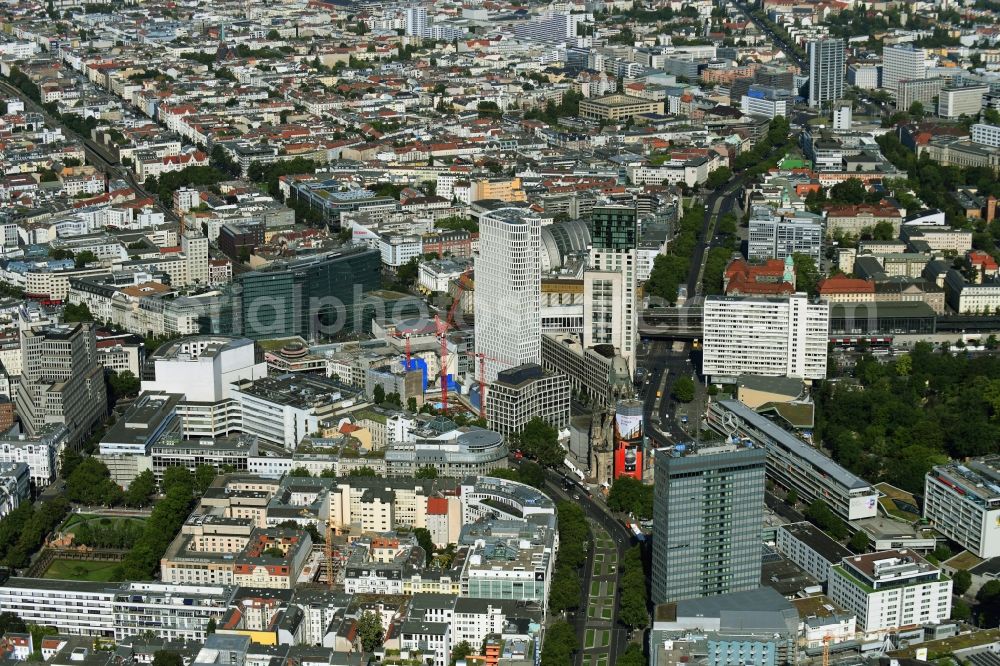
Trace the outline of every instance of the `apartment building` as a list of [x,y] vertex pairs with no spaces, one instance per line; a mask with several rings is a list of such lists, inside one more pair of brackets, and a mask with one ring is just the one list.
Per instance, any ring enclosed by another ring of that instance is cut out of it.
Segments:
[[41,429],[35,436],[24,434],[6,436],[0,439],[0,463],[23,463],[28,465],[31,482],[40,490],[54,481],[57,473],[59,453],[68,442],[69,430],[65,424],[51,424]]
[[796,377],[811,380],[825,379],[828,346],[829,306],[822,302],[811,302],[803,292],[784,297],[749,297],[711,296],[706,299],[703,311],[703,373],[716,382],[733,382],[741,374]]

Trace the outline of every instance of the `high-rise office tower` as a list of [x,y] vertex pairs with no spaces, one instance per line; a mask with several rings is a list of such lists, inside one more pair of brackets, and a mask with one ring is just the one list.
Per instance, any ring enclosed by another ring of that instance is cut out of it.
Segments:
[[655,459],[654,526],[652,561],[652,601],[657,604],[757,588],[760,584],[761,562],[761,529],[763,517],[765,474],[765,451],[761,448],[746,448],[733,444],[718,444],[697,449],[677,447],[657,449]]
[[600,344],[612,344],[628,362],[630,371],[634,374],[638,321],[636,301],[637,239],[637,214],[634,206],[624,205],[594,207],[590,223],[591,247],[588,270],[584,273],[584,347],[590,347]]
[[475,352],[485,356],[485,380],[493,383],[499,371],[529,363],[540,364],[541,330],[540,302],[541,298],[540,219],[528,210],[512,207],[493,210],[480,218],[480,251],[475,263]]
[[810,107],[822,107],[825,103],[838,100],[843,96],[845,71],[845,48],[843,39],[823,39],[808,42],[809,71],[809,94],[808,101]]
[[883,64],[882,87],[894,93],[898,91],[898,83],[902,81],[925,79],[926,75],[926,55],[924,49],[915,47],[911,44],[898,44],[885,47],[883,54]]
[[15,396],[16,411],[28,434],[35,435],[48,424],[64,423],[68,429],[70,446],[77,447],[106,414],[107,406],[103,369],[97,362],[95,335],[91,324],[76,324],[35,326],[21,334],[22,374]]

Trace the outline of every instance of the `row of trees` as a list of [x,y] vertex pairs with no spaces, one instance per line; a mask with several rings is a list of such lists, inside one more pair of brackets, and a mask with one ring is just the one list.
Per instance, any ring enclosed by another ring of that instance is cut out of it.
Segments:
[[763,173],[775,165],[777,160],[784,154],[784,150],[791,144],[790,127],[788,120],[780,116],[773,119],[770,124],[766,136],[755,144],[750,151],[740,154],[733,160],[732,167],[735,172],[753,176]]
[[529,460],[525,460],[515,467],[495,470],[489,474],[490,476],[507,479],[528,485],[540,489],[544,489],[545,479],[545,471],[541,466]]
[[566,620],[558,620],[550,625],[546,633],[540,660],[541,666],[563,666],[574,663],[574,654],[579,648],[577,636],[573,627]]
[[24,502],[0,521],[0,562],[9,567],[20,568],[27,566],[31,557],[43,544],[47,535],[62,523],[69,512],[69,503],[63,496],[49,501],[34,503]]
[[678,232],[669,245],[667,254],[658,255],[654,262],[653,268],[644,288],[650,294],[672,304],[677,302],[679,287],[687,282],[690,267],[691,257],[702,235],[705,211],[699,206],[693,206],[685,211],[678,222]]
[[578,504],[566,501],[557,503],[558,527],[560,546],[557,556],[554,575],[550,591],[550,609],[554,614],[580,607],[582,594],[580,570],[586,559],[588,543],[590,539],[590,532],[584,512]]
[[145,524],[142,534],[134,543],[121,565],[121,577],[126,580],[148,580],[153,577],[170,542],[188,516],[194,502],[195,476],[186,469],[179,467],[171,467],[164,472],[162,485],[164,496],[155,506]]
[[643,629],[649,625],[648,599],[646,583],[648,578],[640,544],[627,549],[623,562],[623,569],[619,618],[623,624],[633,629]]

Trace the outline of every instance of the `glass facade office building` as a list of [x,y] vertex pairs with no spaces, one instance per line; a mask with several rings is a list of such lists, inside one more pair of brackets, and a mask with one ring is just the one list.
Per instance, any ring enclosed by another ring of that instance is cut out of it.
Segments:
[[331,339],[346,331],[361,331],[376,308],[367,307],[366,296],[381,286],[381,258],[376,250],[329,253],[294,262],[282,263],[264,270],[245,273],[237,278],[233,301],[234,329],[237,334],[253,339],[299,335],[309,340]]
[[590,225],[590,233],[594,249],[623,251],[634,250],[637,246],[637,214],[634,206],[615,205],[595,207],[592,213]]
[[652,564],[652,601],[657,604],[758,588],[760,583],[762,547],[761,536],[763,516],[765,476],[765,451],[760,448],[741,448],[736,445],[704,446],[698,451],[685,450],[681,444],[677,449],[658,449],[655,458],[654,525]]

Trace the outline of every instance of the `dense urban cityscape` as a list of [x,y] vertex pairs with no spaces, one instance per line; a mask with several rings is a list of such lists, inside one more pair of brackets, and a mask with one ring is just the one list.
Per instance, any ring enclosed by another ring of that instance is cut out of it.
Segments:
[[1000,666],[1000,2],[996,0],[576,0],[568,2],[276,0],[262,2],[6,0],[0,17],[0,664],[43,661],[51,666],[909,666]]

